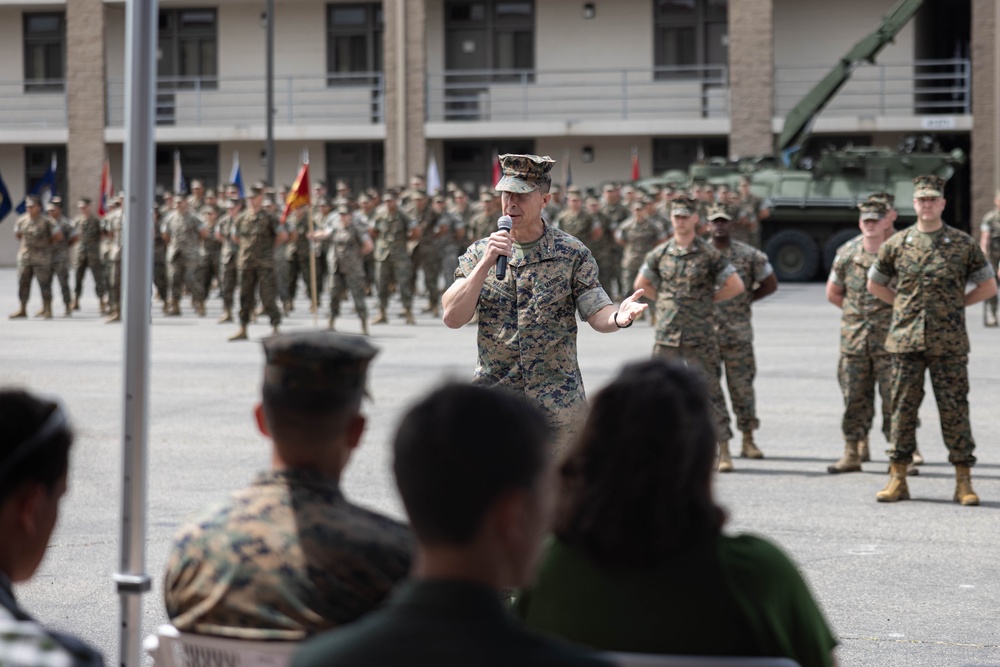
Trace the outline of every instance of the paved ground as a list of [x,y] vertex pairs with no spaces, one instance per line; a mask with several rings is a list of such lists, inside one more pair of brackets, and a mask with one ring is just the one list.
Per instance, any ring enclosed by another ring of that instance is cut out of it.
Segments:
[[[979,508],[962,508],[951,502],[953,483],[930,394],[921,411],[920,446],[929,461],[911,484],[912,501],[893,505],[876,504],[873,494],[884,485],[886,465],[878,435],[875,460],[860,475],[828,476],[824,467],[840,454],[840,397],[835,378],[838,311],[824,301],[821,285],[785,286],[757,307],[759,442],[768,458],[752,462],[737,460],[735,473],[718,478],[718,495],[731,514],[729,530],[763,533],[786,549],[803,570],[841,641],[839,656],[843,665],[1000,665],[1000,579],[998,575],[1000,488],[999,422],[993,417],[1000,402],[1000,330],[982,329],[980,307],[970,308],[972,415],[981,463],[974,470],[975,487],[984,501]],[[0,384],[16,383],[63,397],[78,431],[69,492],[47,558],[33,582],[18,589],[27,608],[55,626],[79,633],[115,663],[119,607],[111,577],[118,567],[123,328],[102,323],[89,289],[81,312],[69,319],[14,321],[0,318]],[[220,305],[213,301],[207,318],[153,316],[147,569],[157,586],[145,599],[145,633],[164,621],[159,581],[174,529],[185,515],[247,482],[268,460],[267,442],[256,432],[251,417],[263,362],[259,343],[226,343],[234,327],[215,325]],[[446,377],[469,378],[474,364],[475,329],[452,331],[425,315],[415,328],[396,323],[374,329],[373,341],[383,349],[373,368],[369,430],[344,480],[346,493],[358,502],[398,515],[401,511],[388,471],[387,442],[398,416],[407,403]],[[641,322],[629,331],[608,335],[582,330],[579,355],[588,389],[598,389],[628,359],[647,356],[653,341],[650,328]],[[15,309],[15,272],[0,269],[0,315]],[[310,328],[313,322],[300,301],[285,330]],[[344,317],[342,330],[358,331],[353,317]],[[251,328],[252,336],[264,336],[269,328],[264,323]]]

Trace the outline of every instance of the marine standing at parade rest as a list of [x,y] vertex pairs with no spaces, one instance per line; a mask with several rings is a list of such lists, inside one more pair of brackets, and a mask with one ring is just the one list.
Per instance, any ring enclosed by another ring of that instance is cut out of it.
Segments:
[[885,229],[892,226],[888,210],[883,202],[870,200],[860,205],[860,235],[838,248],[826,287],[827,299],[842,310],[839,360],[837,374],[845,405],[842,428],[845,445],[843,456],[826,470],[832,474],[861,471],[861,463],[870,460],[868,439],[875,412],[874,395],[876,382],[882,401],[882,431],[887,441],[891,441],[891,400],[892,358],[884,345],[892,315],[892,306],[873,295],[867,288],[868,273],[885,241]]
[[277,334],[281,319],[281,312],[276,304],[277,289],[274,266],[276,248],[287,240],[288,234],[276,217],[263,208],[265,187],[261,184],[251,186],[247,210],[240,215],[235,224],[233,238],[239,245],[237,260],[240,286],[240,328],[229,340],[248,340],[247,328],[254,310],[256,294],[259,290],[260,299],[264,312],[268,314],[273,331]]
[[122,245],[122,232],[124,224],[124,215],[123,198],[120,193],[115,200],[113,209],[105,216],[102,236],[103,240],[105,267],[105,274],[108,278],[109,294],[109,316],[108,323],[121,321],[121,267]]
[[[970,349],[964,308],[996,295],[997,285],[992,269],[977,243],[967,234],[942,222],[946,201],[943,196],[944,180],[932,174],[914,178],[914,207],[917,213],[917,224],[900,231],[883,244],[869,272],[868,290],[894,308],[885,347],[893,356],[892,415],[890,457],[890,480],[876,498],[883,503],[909,499],[906,473],[916,447],[917,414],[924,395],[924,373],[929,371],[940,416],[943,439],[956,472],[955,501],[963,505],[978,505],[979,499],[971,486],[971,469],[976,461],[968,407],[968,354]],[[976,286],[966,293],[966,284],[972,283]]]
[[205,316],[205,294],[199,272],[202,261],[202,241],[209,233],[204,221],[189,210],[189,204],[187,198],[181,197],[176,200],[176,209],[166,217],[163,223],[164,234],[168,242],[167,254],[170,294],[169,308],[167,314],[177,316],[181,315],[180,304],[185,288],[191,294],[193,307],[199,316]]
[[[615,232],[615,241],[623,247],[621,266],[621,284],[630,287],[634,284],[638,272],[647,254],[658,245],[666,240],[670,235],[659,221],[648,215],[649,203],[639,198],[631,204],[632,216],[624,221]],[[654,303],[644,296],[641,301],[648,304]],[[656,318],[650,318],[654,323]]]
[[[443,295],[444,323],[451,328],[460,328],[478,316],[476,383],[506,388],[536,400],[557,432],[557,448],[565,445],[576,431],[587,405],[577,355],[577,314],[598,332],[609,333],[628,327],[648,306],[635,302],[642,294],[640,289],[616,307],[598,281],[598,265],[585,245],[574,237],[545,223],[541,214],[549,199],[550,171],[555,161],[548,157],[507,154],[500,157],[503,175],[496,188],[501,194],[503,213],[512,219],[511,232],[499,230],[473,244],[460,259],[455,281]],[[504,280],[497,279],[498,258],[508,258]]]
[[759,428],[753,383],[756,375],[756,366],[753,343],[752,310],[751,304],[772,294],[778,287],[778,281],[766,255],[752,246],[733,239],[731,234],[734,224],[732,209],[724,204],[717,204],[708,208],[707,216],[711,227],[713,245],[734,267],[745,287],[745,291],[736,297],[715,305],[715,324],[730,400],[738,428],[742,434],[741,457],[761,460],[765,456],[754,442],[753,431]]
[[15,222],[15,238],[21,243],[17,257],[19,310],[10,315],[10,319],[26,318],[32,278],[36,279],[40,289],[43,303],[42,307],[35,316],[52,319],[51,307],[52,257],[53,244],[61,238],[61,233],[52,220],[42,214],[41,202],[37,196],[31,195],[25,198],[26,213]]
[[384,324],[388,322],[387,311],[391,285],[394,281],[400,294],[406,324],[412,325],[416,324],[412,314],[412,304],[413,300],[412,281],[413,268],[410,255],[407,250],[407,241],[416,239],[419,233],[415,225],[399,208],[396,192],[386,192],[383,196],[383,208],[377,212],[373,221],[373,234],[375,238],[374,254],[376,262],[377,286],[379,305],[379,315],[372,324]]
[[373,242],[365,225],[355,220],[351,208],[345,204],[340,204],[335,214],[328,216],[323,229],[313,233],[313,243],[325,242],[329,245],[330,253],[328,264],[331,275],[329,329],[334,330],[336,318],[340,315],[340,304],[348,291],[351,295],[360,321],[362,334],[368,335],[367,308],[364,298],[365,279],[364,274],[363,257],[371,253],[373,249]]
[[718,471],[729,472],[733,469],[729,446],[732,435],[727,408],[720,384],[721,362],[718,339],[715,329],[715,304],[735,297],[744,292],[744,284],[731,263],[707,241],[698,235],[697,201],[687,197],[677,197],[670,203],[674,236],[648,253],[633,285],[656,301],[656,341],[652,356],[669,360],[680,359],[702,371],[709,386],[709,395],[715,411],[719,452]]
[[[1000,190],[996,190],[994,201],[995,207],[983,217],[980,228],[980,242],[982,251],[987,257],[994,270],[1000,268]],[[997,313],[998,307],[998,299],[995,295],[984,302],[984,326],[989,327],[998,327]]]
[[234,305],[234,296],[238,279],[236,264],[239,246],[234,237],[236,221],[242,211],[242,200],[237,196],[230,198],[227,202],[226,213],[217,222],[216,239],[221,242],[220,255],[220,290],[223,302],[223,314],[218,321],[219,324],[233,322],[232,312]]
[[60,233],[61,238],[52,244],[52,255],[53,277],[58,279],[65,308],[65,317],[70,317],[73,309],[72,289],[69,272],[71,260],[71,247],[79,241],[79,235],[69,219],[63,213],[62,198],[57,196],[51,198],[46,207],[46,213]]
[[[74,297],[72,305],[74,310],[80,310],[79,301],[82,294],[83,282],[88,268],[95,283],[95,292],[99,299],[101,315],[107,312],[107,286],[100,254],[102,220],[92,213],[92,199],[88,197],[81,197],[78,201],[78,207],[79,213],[73,222],[74,227],[80,238],[77,248],[74,265],[75,269]],[[158,229],[155,235],[159,235]]]

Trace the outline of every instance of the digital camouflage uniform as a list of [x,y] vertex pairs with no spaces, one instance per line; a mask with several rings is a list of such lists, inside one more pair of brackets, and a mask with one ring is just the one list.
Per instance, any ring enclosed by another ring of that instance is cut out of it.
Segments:
[[[994,271],[1000,268],[1000,210],[994,209],[985,215],[981,222],[980,231],[989,235],[989,252],[988,259]],[[998,297],[994,296],[984,302],[984,306],[985,312],[991,313],[995,321],[998,308]],[[997,282],[1000,283],[1000,277]]]
[[252,485],[231,495],[230,499],[201,513],[178,530],[166,568],[163,588],[167,615],[180,631],[247,639],[296,641],[351,622],[378,606],[397,582],[406,576],[411,566],[413,544],[410,531],[402,524],[347,502],[335,481],[310,470],[280,470],[261,473]]
[[709,243],[697,236],[688,248],[681,248],[674,238],[656,247],[646,257],[639,272],[657,289],[656,314],[656,340],[653,356],[668,359],[681,359],[700,368],[709,384],[709,395],[716,414],[717,434],[719,441],[727,441],[732,438],[727,408],[720,384],[721,362],[718,341],[714,325],[715,315],[713,296],[736,270],[726,258]]
[[220,250],[220,289],[225,311],[230,313],[233,308],[235,290],[238,281],[237,258],[239,244],[233,240],[235,229],[235,219],[227,214],[219,218],[217,228],[223,238]]
[[262,209],[257,212],[247,210],[240,214],[234,226],[234,236],[238,243],[237,268],[239,272],[240,298],[240,324],[244,327],[249,323],[255,306],[255,298],[258,291],[262,307],[269,317],[272,326],[277,327],[281,320],[281,313],[276,304],[277,289],[274,266],[276,238],[281,228],[278,218]]
[[363,262],[362,247],[370,237],[365,226],[351,219],[351,223],[346,226],[339,222],[339,215],[331,215],[332,220],[328,228],[332,234],[328,240],[330,249],[328,264],[330,268],[331,285],[330,302],[331,318],[340,317],[340,304],[348,292],[351,294],[357,314],[361,320],[367,320],[368,314],[364,297],[365,279]]
[[18,279],[18,296],[22,305],[28,303],[32,278],[35,278],[39,286],[44,304],[51,304],[52,296],[51,289],[52,277],[52,238],[57,229],[51,218],[41,214],[34,219],[27,214],[15,221],[15,230],[20,239],[20,247],[17,257]]
[[[496,280],[495,267],[490,269],[477,304],[478,326],[477,343],[478,351],[474,382],[511,389],[537,402],[557,431],[559,444],[565,443],[578,426],[586,407],[584,388],[577,357],[577,313],[582,321],[587,319],[612,302],[599,283],[597,265],[586,246],[567,233],[546,225],[543,235],[533,244],[514,244],[514,256],[509,260],[506,280]],[[470,275],[485,253],[487,240],[479,240],[471,246],[459,260],[456,279],[463,279]]]
[[751,194],[739,200],[736,219],[742,224],[733,225],[732,234],[733,239],[747,244],[757,248],[761,248],[761,233],[759,216],[763,203],[761,199]]
[[604,224],[605,234],[599,242],[601,248],[598,259],[602,275],[607,276],[601,282],[615,286],[619,295],[626,296],[631,294],[631,284],[620,284],[624,249],[613,241],[614,233],[631,214],[627,207],[620,201],[613,204],[605,203],[600,211],[606,220]]
[[884,347],[892,316],[893,307],[874,296],[867,289],[868,273],[877,256],[864,250],[863,237],[859,236],[841,246],[838,250],[828,280],[844,290],[841,321],[840,352],[837,374],[845,405],[842,426],[845,441],[861,441],[868,437],[875,411],[874,396],[876,381],[882,402],[882,431],[888,443],[891,436],[891,414],[892,357]]
[[884,347],[893,355],[891,449],[887,452],[894,463],[910,463],[916,444],[917,413],[924,395],[924,371],[929,371],[940,415],[942,432],[951,463],[972,466],[976,461],[968,409],[968,354],[970,349],[965,320],[964,300],[967,282],[978,283],[993,278],[993,271],[979,247],[968,234],[947,225],[932,233],[922,233],[915,224],[897,233],[884,243],[869,273],[870,280],[885,285],[895,278],[896,292],[891,323]]
[[728,391],[738,430],[744,433],[759,429],[753,384],[756,373],[753,339],[752,315],[753,285],[760,283],[773,274],[773,270],[765,254],[749,245],[736,241],[731,241],[730,247],[721,253],[733,266],[743,282],[746,291],[731,299],[715,305],[715,323]]
[[209,226],[207,220],[205,224],[207,234],[201,244],[201,259],[198,273],[200,277],[203,288],[202,292],[205,298],[209,295],[214,279],[221,289],[222,281],[220,271],[220,265],[222,242],[217,239],[216,234],[219,217],[216,213],[215,223]]
[[640,220],[633,216],[621,224],[616,232],[616,236],[623,244],[623,255],[621,264],[622,284],[623,291],[630,293],[640,268],[647,254],[654,248],[666,234],[663,227],[658,221],[651,218]]
[[73,299],[73,294],[69,271],[71,262],[71,241],[78,239],[78,235],[71,221],[62,215],[57,218],[50,216],[55,224],[55,228],[61,233],[62,238],[52,244],[52,265],[53,277],[58,280],[63,301],[69,314]]
[[391,215],[386,209],[381,209],[374,218],[373,226],[377,233],[374,246],[379,304],[383,311],[388,305],[391,284],[394,280],[399,290],[403,308],[409,311],[412,307],[413,295],[411,287],[412,281],[412,262],[406,246],[412,223],[400,209]]
[[121,268],[122,238],[124,207],[119,207],[105,217],[104,228],[105,265],[109,291],[109,306],[112,312],[120,312],[121,304]]
[[[310,259],[312,251],[310,240],[308,236],[309,228],[309,207],[302,206],[290,215],[287,224],[290,234],[294,232],[296,236],[294,241],[290,240],[285,245],[284,249],[288,267],[288,294],[289,301],[294,302],[298,289],[298,284],[300,280],[306,285],[306,293],[312,298]],[[322,224],[322,219],[313,224]]]
[[411,285],[415,284],[416,272],[422,271],[429,304],[432,309],[439,303],[441,294],[440,281],[442,266],[442,241],[441,237],[442,229],[439,216],[428,203],[422,213],[418,213],[415,207],[406,214],[415,221],[420,230],[420,239],[414,247],[412,255],[412,271]]
[[202,240],[200,234],[205,225],[201,219],[189,211],[182,213],[176,209],[166,218],[164,226],[169,238],[167,252],[170,297],[172,304],[179,304],[186,288],[196,303],[203,302],[205,297],[203,282],[200,278],[199,271],[202,261]]
[[74,294],[76,302],[81,298],[85,273],[89,269],[95,283],[95,291],[100,301],[104,301],[107,291],[106,281],[100,254],[102,222],[100,218],[94,215],[78,216],[73,223],[76,232],[79,236],[75,257],[75,271]]
[[157,294],[164,305],[165,311],[169,300],[169,288],[167,272],[166,255],[167,243],[162,234],[161,230],[161,226],[156,216],[152,216],[153,234],[152,232],[153,260],[153,284]]

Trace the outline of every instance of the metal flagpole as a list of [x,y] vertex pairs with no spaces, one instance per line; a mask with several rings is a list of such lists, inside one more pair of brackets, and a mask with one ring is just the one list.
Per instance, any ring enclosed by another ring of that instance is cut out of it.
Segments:
[[152,217],[155,143],[153,110],[156,81],[155,54],[157,48],[158,0],[126,0],[126,60],[124,182],[122,294],[124,330],[123,437],[122,441],[123,461],[121,549],[119,571],[114,577],[121,600],[120,664],[127,667],[140,667],[142,597],[150,588],[150,579],[145,570],[148,416],[149,324],[152,277]]

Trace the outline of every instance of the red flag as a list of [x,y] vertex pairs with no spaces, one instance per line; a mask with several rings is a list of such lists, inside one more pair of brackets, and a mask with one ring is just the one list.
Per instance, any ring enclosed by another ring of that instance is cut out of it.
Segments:
[[305,161],[302,166],[298,175],[286,199],[285,205],[280,222],[284,224],[290,213],[299,208],[310,204],[309,165],[308,161]]
[[502,176],[502,172],[499,158],[498,154],[495,150],[493,154],[492,167],[492,177],[494,186],[500,182]]
[[100,185],[100,194],[97,211],[98,216],[102,217],[106,215],[111,200],[113,196],[113,183],[111,179],[109,161],[106,159],[103,164]]
[[640,169],[638,153],[637,149],[633,148],[632,153],[632,162],[631,181],[638,181],[640,178]]

